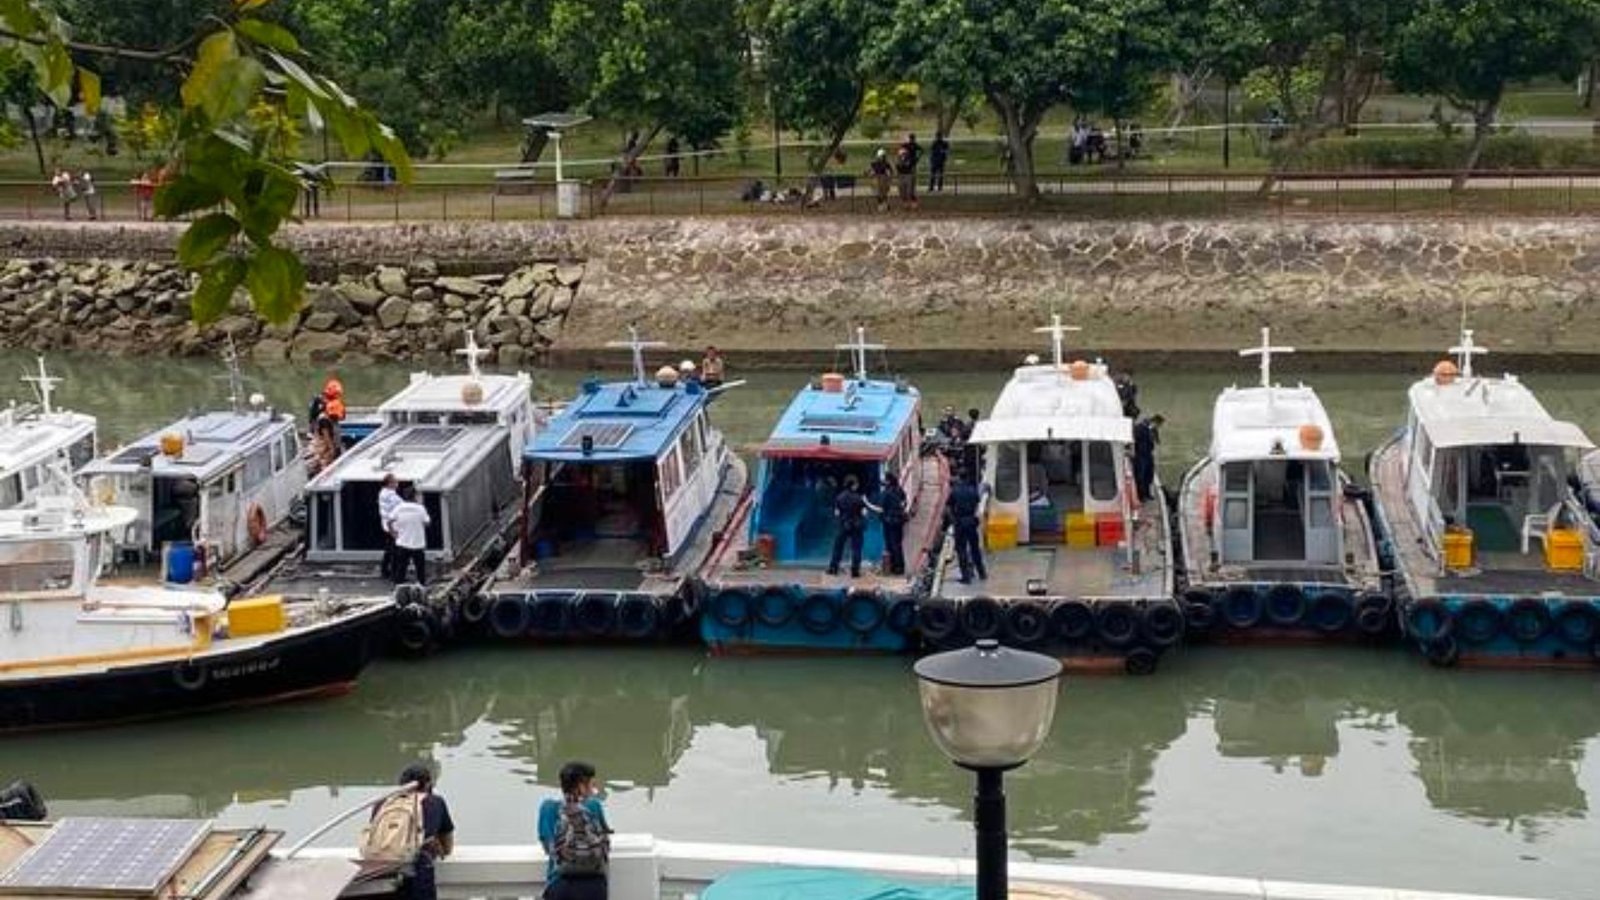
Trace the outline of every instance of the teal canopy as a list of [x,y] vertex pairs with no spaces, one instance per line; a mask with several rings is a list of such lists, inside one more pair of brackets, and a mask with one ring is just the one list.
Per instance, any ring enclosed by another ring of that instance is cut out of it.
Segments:
[[739,871],[717,880],[701,893],[702,900],[972,900],[976,891],[971,885],[955,886],[901,882],[847,871],[821,869],[774,868]]

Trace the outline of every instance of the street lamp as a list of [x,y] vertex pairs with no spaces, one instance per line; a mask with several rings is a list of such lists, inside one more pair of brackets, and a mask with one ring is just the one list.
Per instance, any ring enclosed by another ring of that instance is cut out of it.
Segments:
[[1008,894],[1006,817],[1003,772],[1023,765],[1039,749],[1050,729],[1056,705],[1057,682],[1063,667],[1057,659],[1035,653],[1004,648],[993,639],[979,641],[971,648],[928,656],[915,663],[924,718],[936,746],[957,765],[977,773],[974,807],[977,859],[977,900],[1006,900]]

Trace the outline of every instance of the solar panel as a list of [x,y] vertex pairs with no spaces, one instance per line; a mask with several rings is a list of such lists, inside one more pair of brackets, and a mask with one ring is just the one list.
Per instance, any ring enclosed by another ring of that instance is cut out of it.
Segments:
[[594,421],[596,422],[580,422],[563,437],[559,445],[564,448],[573,449],[581,446],[585,437],[592,438],[593,447],[597,449],[616,449],[623,445],[634,430],[634,426],[627,423]]
[[461,434],[462,429],[453,427],[416,427],[410,429],[395,442],[394,450],[442,450]]
[[840,414],[806,413],[801,417],[801,429],[810,430],[843,431],[847,432],[870,433],[876,430],[878,421],[875,417],[860,415]]
[[152,896],[170,879],[210,832],[210,822],[199,820],[108,818],[66,818],[62,820],[0,877],[0,889],[22,894],[50,894],[86,892],[116,896]]
[[226,452],[222,448],[205,447],[191,445],[183,449],[183,455],[173,461],[175,465],[202,467]]
[[159,448],[147,446],[137,446],[122,450],[111,458],[111,463],[119,465],[142,465],[160,453]]

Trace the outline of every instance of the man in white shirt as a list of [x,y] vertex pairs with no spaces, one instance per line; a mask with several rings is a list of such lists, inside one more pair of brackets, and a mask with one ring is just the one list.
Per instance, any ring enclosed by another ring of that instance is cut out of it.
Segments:
[[392,473],[385,473],[377,502],[379,518],[384,541],[384,549],[380,571],[381,577],[392,580],[395,567],[396,554],[391,519],[393,511],[402,501],[397,489],[398,481]]
[[431,522],[431,518],[425,506],[417,502],[414,487],[408,484],[400,489],[401,501],[390,515],[391,530],[396,546],[396,559],[393,576],[395,583],[403,583],[410,568],[414,566],[417,584],[426,584],[425,557],[427,527]]

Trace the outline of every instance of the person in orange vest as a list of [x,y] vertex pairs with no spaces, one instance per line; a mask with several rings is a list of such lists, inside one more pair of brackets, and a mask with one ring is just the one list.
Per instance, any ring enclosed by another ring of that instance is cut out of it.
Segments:
[[324,402],[323,414],[327,416],[336,423],[340,422],[346,417],[346,409],[344,399],[344,388],[336,373],[330,371],[322,389],[322,395]]

